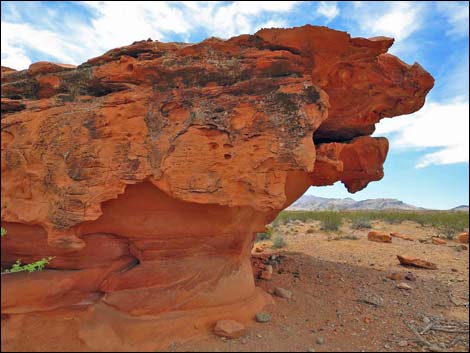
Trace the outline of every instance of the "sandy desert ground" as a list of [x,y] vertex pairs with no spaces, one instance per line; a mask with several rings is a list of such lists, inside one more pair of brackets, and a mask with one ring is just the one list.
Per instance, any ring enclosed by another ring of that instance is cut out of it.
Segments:
[[[321,223],[317,221],[294,221],[278,226],[277,232],[282,234],[287,244],[284,248],[273,250],[271,240],[256,242],[253,253],[253,262],[255,270],[263,263],[272,262],[274,271],[270,280],[256,279],[257,285],[272,293],[277,286],[292,291],[292,299],[286,299],[274,296],[275,304],[264,308],[272,317],[268,323],[259,323],[255,321],[242,338],[230,339],[214,336],[202,341],[182,343],[174,342],[168,349],[172,351],[310,351],[467,351],[469,339],[468,330],[469,306],[469,260],[467,246],[463,246],[455,240],[447,240],[447,244],[435,245],[430,239],[438,234],[437,229],[408,221],[397,224],[391,224],[381,221],[371,221],[373,230],[402,233],[415,237],[415,242],[394,238],[392,243],[379,243],[368,241],[367,236],[370,229],[353,230],[350,223],[345,221],[338,232],[325,232],[321,230]],[[414,256],[437,264],[437,270],[401,267],[396,255]],[[398,289],[398,283],[406,283],[411,289]],[[402,278],[394,281],[392,274]],[[256,253],[256,247],[264,251]]]

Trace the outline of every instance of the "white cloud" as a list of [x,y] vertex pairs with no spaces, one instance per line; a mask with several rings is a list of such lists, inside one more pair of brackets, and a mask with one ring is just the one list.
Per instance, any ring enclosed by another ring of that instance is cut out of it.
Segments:
[[432,148],[440,148],[435,152],[425,154],[418,162],[416,167],[421,168],[431,165],[452,164],[456,163],[469,162],[469,103],[462,97],[452,102],[444,103],[428,102],[422,109],[415,113],[405,116],[396,117],[392,119],[383,119],[377,126],[374,136],[387,135],[391,138],[391,145],[398,148],[405,149]]
[[321,15],[327,18],[327,22],[329,22],[334,19],[338,15],[340,11],[337,5],[337,1],[321,1],[317,9],[317,12]]
[[431,5],[425,2],[410,1],[395,1],[391,2],[355,2],[352,7],[349,17],[356,22],[358,33],[352,34],[366,37],[381,36],[387,36],[395,38],[395,43],[390,52],[398,56],[402,56],[408,53],[415,53],[417,50],[417,45],[413,42],[407,39],[422,28],[427,19],[427,11]]
[[257,26],[259,28],[283,28],[288,27],[288,24],[286,20],[279,18],[275,18],[277,19],[272,19]]
[[451,28],[446,31],[446,35],[450,36],[454,36],[461,37],[468,36],[469,32],[469,3],[466,1],[445,1],[441,2],[436,3],[437,10],[441,12],[446,18]]
[[399,2],[389,2],[382,4],[364,2],[356,3],[355,6],[356,12],[352,14],[363,32],[367,33],[371,36],[382,35],[394,37],[398,41],[405,39],[422,26],[422,15],[421,11],[423,6],[416,2],[409,2],[401,1]]
[[[163,41],[176,34],[185,41],[189,41],[191,35],[198,31],[203,33],[203,37],[212,36],[227,38],[240,34],[252,33],[262,27],[276,27],[285,26],[286,22],[279,16],[292,10],[298,2],[292,1],[267,2],[263,1],[241,1],[228,3],[207,1],[153,2],[140,1],[124,2],[102,1],[85,1],[80,4],[87,8],[93,15],[88,24],[82,20],[73,18],[74,13],[66,13],[67,21],[61,21],[57,11],[42,7],[43,14],[38,13],[37,19],[30,23],[21,17],[20,3],[10,7],[9,16],[2,16],[2,64],[17,69],[25,69],[31,62],[29,55],[34,51],[44,53],[66,63],[79,64],[92,57],[99,55],[112,48],[127,45],[135,41],[150,38]],[[47,15],[51,10],[54,16]]]
[[60,61],[67,63],[76,63],[72,54],[76,54],[83,50],[72,41],[68,41],[58,33],[47,30],[35,29],[27,24],[23,24],[11,23],[2,21],[1,25],[2,29],[1,34],[2,65],[14,68],[27,68],[22,65],[28,65],[32,62],[26,54],[26,49],[30,49],[52,55]]

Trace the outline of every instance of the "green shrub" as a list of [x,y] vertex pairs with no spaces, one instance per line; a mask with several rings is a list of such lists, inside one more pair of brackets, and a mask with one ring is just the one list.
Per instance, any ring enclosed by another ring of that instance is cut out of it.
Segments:
[[29,264],[21,264],[20,260],[17,260],[15,264],[13,264],[11,269],[8,269],[3,272],[5,273],[11,273],[27,271],[29,273],[37,271],[42,271],[45,267],[54,257],[48,257]]
[[267,240],[271,238],[271,234],[270,234],[266,232],[261,232],[256,235],[256,242]]
[[271,239],[272,235],[274,231],[275,226],[273,225],[268,225],[266,228],[266,232],[262,232],[257,234],[256,238],[256,242]]
[[280,234],[276,234],[273,238],[273,243],[272,248],[278,249],[281,248],[285,247],[287,245],[282,235]]
[[[329,211],[282,211],[275,220],[276,224],[286,223],[289,221],[298,220],[305,222],[312,220],[320,221],[323,223],[329,223],[331,217],[336,217],[340,219],[349,219],[354,222],[357,219],[362,219],[367,221],[380,220],[392,224],[396,224],[405,221],[412,221],[424,226],[431,226],[442,230],[443,233],[450,234],[449,227],[454,229],[456,233],[463,231],[469,227],[469,212],[435,211],[422,211],[390,210],[379,211],[371,210],[360,210],[358,211],[343,211],[339,212]],[[337,220],[332,223],[339,222]]]
[[327,239],[329,240],[357,240],[361,239],[357,236],[353,234],[349,234],[342,236],[338,235],[334,237],[330,238]]
[[[54,257],[48,257],[29,264],[22,264],[19,259],[12,266],[10,269],[2,270],[2,273],[13,273],[26,271],[30,273],[33,272],[38,271],[42,271],[45,267]],[[1,237],[6,236],[7,232],[2,226],[1,229]]]
[[339,212],[331,211],[325,211],[324,213],[324,217],[323,217],[321,229],[327,231],[335,231],[339,230],[339,228],[342,222],[342,217],[340,213]]
[[372,228],[372,226],[369,220],[365,218],[356,218],[352,220],[352,226],[350,226],[354,229],[368,229]]

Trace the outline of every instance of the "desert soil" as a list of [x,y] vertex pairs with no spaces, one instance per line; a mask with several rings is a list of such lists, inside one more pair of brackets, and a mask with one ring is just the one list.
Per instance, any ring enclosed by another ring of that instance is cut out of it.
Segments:
[[[281,287],[293,292],[292,300],[274,296],[275,304],[267,306],[264,311],[272,314],[272,319],[266,323],[253,322],[247,329],[245,336],[237,339],[227,339],[215,336],[202,340],[183,343],[175,342],[167,349],[171,351],[210,351],[214,352],[235,351],[437,351],[468,351],[469,291],[469,263],[468,250],[458,248],[459,242],[450,240],[444,245],[433,245],[430,237],[438,235],[437,229],[406,221],[400,224],[390,224],[380,221],[371,222],[373,229],[388,232],[399,232],[415,237],[417,241],[409,241],[393,237],[392,244],[367,241],[368,229],[352,230],[349,224],[344,224],[338,232],[322,232],[320,222],[313,221],[308,223],[296,221],[278,227],[278,231],[284,235],[287,245],[279,250],[272,249],[270,241],[259,242],[255,246],[263,249],[262,253],[253,252],[253,262],[258,264],[273,254],[283,261],[275,267],[271,280],[256,279],[257,285],[272,293],[275,287]],[[438,264],[438,270],[429,270],[402,267],[395,255],[415,256]],[[399,281],[388,278],[393,273],[401,274],[403,278]],[[396,287],[402,281],[412,288],[407,290]],[[403,277],[409,272],[416,278],[409,280]],[[413,327],[418,334],[412,332]]]

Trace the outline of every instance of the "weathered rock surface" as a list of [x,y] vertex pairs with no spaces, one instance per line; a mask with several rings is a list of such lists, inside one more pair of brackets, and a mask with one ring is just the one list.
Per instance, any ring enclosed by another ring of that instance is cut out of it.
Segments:
[[397,255],[397,257],[401,265],[406,266],[414,267],[433,270],[437,269],[437,265],[431,262],[417,258],[415,258],[407,256],[403,256]]
[[438,237],[432,237],[432,243],[436,245],[444,245],[448,243],[444,240]]
[[245,327],[241,324],[236,321],[232,320],[221,320],[216,323],[216,324],[214,328],[214,332],[216,335],[228,338],[238,338],[244,335],[245,331]]
[[396,232],[391,232],[390,235],[392,237],[400,238],[401,239],[411,241],[415,241],[416,239],[414,237],[404,234]]
[[26,263],[47,256],[56,256],[43,273],[2,275],[2,348],[6,350],[153,350],[163,348],[174,340],[209,334],[218,320],[231,319],[247,325],[271,298],[255,287],[249,258],[255,234],[312,185],[327,185],[341,180],[352,193],[383,177],[383,165],[389,145],[386,139],[369,137],[380,118],[411,113],[421,108],[434,79],[417,64],[408,65],[386,52],[394,40],[387,38],[351,38],[348,34],[323,27],[306,26],[292,29],[268,29],[224,41],[213,37],[197,44],[165,43],[149,40],[114,49],[79,66],[39,62],[20,72],[2,67],[1,167],[2,171],[2,224],[9,232],[2,240],[2,268],[20,258]]
[[468,244],[469,242],[469,233],[467,232],[461,232],[463,233],[459,233],[458,237],[458,241],[461,243],[465,243]]
[[368,240],[371,241],[385,243],[392,243],[392,238],[390,235],[376,231],[370,231],[368,234]]

